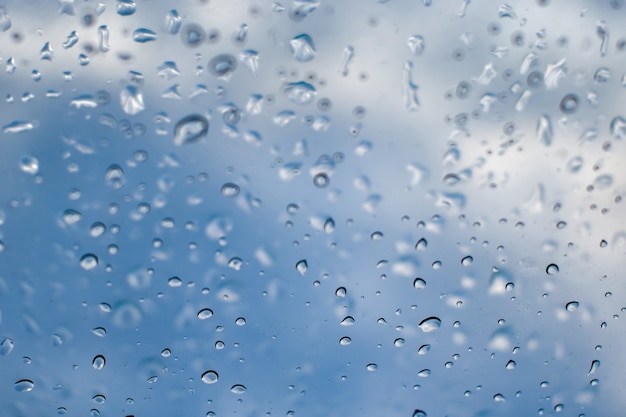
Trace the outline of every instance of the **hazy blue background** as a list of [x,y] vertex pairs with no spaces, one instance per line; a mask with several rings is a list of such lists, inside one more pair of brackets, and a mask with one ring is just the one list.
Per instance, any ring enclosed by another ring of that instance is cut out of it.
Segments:
[[[5,0],[0,7],[0,84],[4,99],[0,107],[0,415],[203,416],[527,416],[532,415],[621,416],[626,405],[626,347],[624,266],[626,247],[624,144],[626,131],[623,59],[626,55],[626,5],[621,1],[488,1],[356,0],[279,2],[231,0],[156,1]],[[208,134],[194,141],[175,136],[177,123],[192,114],[208,120]],[[207,68],[209,61],[223,53],[233,56],[237,67],[224,77]],[[195,47],[183,38],[201,26],[204,37]],[[218,373],[217,382],[205,383],[201,377],[209,369]],[[440,328],[419,327],[423,320],[437,317]],[[211,317],[198,318],[202,309],[211,309]],[[317,187],[321,172],[329,181]]]

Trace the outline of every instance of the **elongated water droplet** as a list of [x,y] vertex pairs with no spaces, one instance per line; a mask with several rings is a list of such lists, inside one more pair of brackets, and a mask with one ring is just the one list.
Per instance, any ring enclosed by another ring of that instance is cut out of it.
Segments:
[[366,367],[367,371],[372,372],[376,371],[378,367],[378,365],[374,363],[369,363],[371,364],[367,364]]
[[310,61],[314,59],[316,55],[316,51],[312,40],[310,36],[306,34],[302,34],[293,38],[290,42],[293,57],[300,62],[306,62]]
[[240,192],[240,187],[236,184],[228,182],[230,183],[224,183],[221,189],[221,194],[226,197],[236,197]]
[[109,30],[108,26],[104,25],[103,25],[98,28],[98,46],[100,51],[103,52],[108,52],[111,48],[110,44],[109,43]]
[[247,390],[247,389],[244,385],[238,384],[231,386],[231,391],[232,393],[240,395],[245,393]]
[[201,379],[203,383],[208,384],[213,384],[217,382],[218,380],[218,374],[216,371],[212,370],[207,370],[201,375]]
[[403,74],[404,90],[404,98],[405,108],[410,111],[414,111],[418,110],[420,106],[419,101],[417,95],[418,85],[413,82],[411,72],[413,67],[413,63],[411,61],[407,61],[404,66]]
[[37,122],[31,122],[27,121],[15,120],[3,126],[3,133],[19,133],[26,132],[32,130],[37,126]]
[[174,130],[174,144],[178,146],[189,144],[199,141],[207,135],[209,127],[209,122],[204,116],[197,114],[191,114],[178,121]]
[[132,35],[132,39],[136,42],[140,43],[144,43],[154,41],[158,40],[157,39],[157,34],[153,31],[149,29],[143,28],[139,28],[134,31]]
[[587,375],[590,375],[594,373],[599,367],[601,363],[599,360],[593,360],[588,371]]
[[429,369],[421,369],[423,370],[419,371],[417,375],[424,378],[427,377],[431,374],[431,370]]
[[98,266],[98,259],[96,255],[88,253],[88,254],[83,255],[80,260],[80,266],[85,270],[91,270]]
[[348,75],[349,71],[349,66],[354,57],[354,48],[348,44],[343,50],[339,69],[339,73],[344,77]]
[[431,332],[435,331],[439,329],[441,325],[441,321],[438,317],[432,316],[422,320],[419,324],[419,328],[424,332]]
[[302,259],[296,263],[296,269],[301,275],[305,275],[305,272],[306,274],[308,268],[308,264],[306,259]]
[[101,370],[105,365],[106,364],[106,360],[104,356],[102,355],[98,355],[93,358],[92,363],[93,368],[97,370]]
[[19,392],[29,392],[33,390],[35,386],[34,382],[28,379],[21,379],[23,380],[18,380],[14,385],[15,390]]
[[210,308],[206,308],[201,310],[197,313],[197,317],[201,320],[205,320],[213,316],[213,312]]
[[130,115],[134,115],[144,110],[145,106],[142,93],[139,88],[133,85],[126,85],[122,90],[120,94],[120,103],[124,112]]
[[106,329],[102,327],[97,327],[92,329],[92,333],[97,336],[100,337],[105,337],[107,332],[106,333]]
[[167,13],[165,20],[165,26],[168,33],[173,34],[177,34],[179,31],[182,24],[182,18],[175,9],[173,9]]
[[136,3],[132,0],[118,0],[117,6],[116,7],[116,11],[118,15],[123,16],[129,16],[135,13],[136,9]]

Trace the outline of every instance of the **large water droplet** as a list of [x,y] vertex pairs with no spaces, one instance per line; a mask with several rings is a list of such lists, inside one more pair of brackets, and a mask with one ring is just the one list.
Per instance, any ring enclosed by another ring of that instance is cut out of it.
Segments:
[[441,321],[438,317],[432,316],[422,320],[419,324],[419,328],[424,332],[431,332],[435,331],[439,329],[441,325]]
[[314,59],[316,55],[316,51],[312,40],[310,36],[306,34],[302,34],[293,38],[290,42],[290,44],[293,56],[297,61],[302,62],[306,62],[310,61]]
[[244,385],[238,384],[231,386],[231,392],[235,394],[244,394],[247,390],[247,389]]
[[559,269],[558,265],[554,264],[549,264],[546,268],[546,273],[549,275],[555,275],[559,273]]
[[306,259],[302,259],[296,263],[296,270],[302,275],[303,275],[307,272],[308,266]]
[[571,301],[567,303],[565,307],[567,311],[573,311],[577,310],[579,306],[579,302],[575,301]]
[[106,364],[106,360],[104,356],[102,355],[98,355],[93,358],[92,363],[93,368],[97,370],[101,370],[105,365]]
[[208,384],[213,384],[217,382],[218,380],[218,374],[216,371],[212,370],[208,370],[202,374],[201,379],[203,383]]
[[202,139],[207,135],[209,127],[209,122],[204,116],[197,114],[191,114],[179,120],[176,125],[174,131],[174,144],[179,146],[196,142]]
[[122,90],[120,94],[120,103],[124,112],[130,115],[134,115],[144,110],[145,106],[143,98],[143,94],[139,88],[133,85],[126,85]]
[[118,15],[123,16],[128,16],[134,14],[136,10],[136,3],[132,0],[118,0],[117,6],[116,7],[116,11]]
[[21,392],[29,392],[33,390],[35,386],[34,382],[28,379],[23,379],[16,382],[15,381],[14,387],[16,391]]
[[91,270],[98,266],[98,259],[96,255],[89,253],[84,255],[83,255],[80,260],[80,266],[85,270]]
[[182,18],[174,8],[173,10],[169,11],[165,19],[165,25],[168,33],[175,34],[179,32],[182,22]]

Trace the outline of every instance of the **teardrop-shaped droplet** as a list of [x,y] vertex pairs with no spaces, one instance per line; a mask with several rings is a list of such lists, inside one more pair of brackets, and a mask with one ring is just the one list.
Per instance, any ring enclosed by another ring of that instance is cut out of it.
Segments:
[[435,331],[439,329],[441,325],[441,320],[437,317],[432,316],[427,318],[423,320],[419,323],[419,328],[424,332],[431,332]]
[[139,28],[134,31],[132,35],[132,39],[136,42],[140,43],[144,43],[154,41],[158,40],[157,39],[157,34],[153,31],[149,29],[143,28]]
[[16,391],[21,392],[29,392],[33,390],[35,386],[34,382],[28,379],[23,379],[16,382],[15,381],[14,387]]
[[208,370],[202,374],[201,379],[203,383],[208,384],[213,384],[217,382],[218,380],[218,374],[216,371],[212,370]]
[[302,275],[303,275],[307,272],[308,268],[308,265],[306,259],[302,259],[296,263],[296,270]]
[[178,121],[174,130],[174,144],[179,146],[196,142],[202,139],[207,135],[209,127],[209,122],[204,116],[197,114],[191,114]]
[[92,363],[93,368],[97,370],[101,370],[105,365],[106,364],[106,360],[104,356],[102,355],[98,355],[93,358]]

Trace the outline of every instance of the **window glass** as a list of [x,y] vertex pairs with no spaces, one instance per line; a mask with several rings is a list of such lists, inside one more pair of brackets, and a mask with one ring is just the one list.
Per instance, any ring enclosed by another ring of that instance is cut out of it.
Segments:
[[623,364],[626,360],[624,258],[626,250],[624,114],[625,5],[623,1],[351,0],[106,0],[4,1],[0,6],[0,149],[0,407],[6,415],[129,416],[494,416],[618,416],[626,406]]

